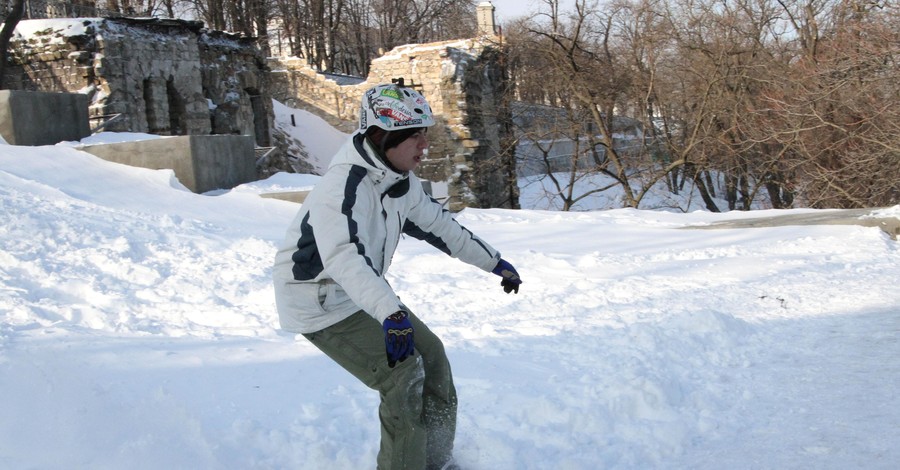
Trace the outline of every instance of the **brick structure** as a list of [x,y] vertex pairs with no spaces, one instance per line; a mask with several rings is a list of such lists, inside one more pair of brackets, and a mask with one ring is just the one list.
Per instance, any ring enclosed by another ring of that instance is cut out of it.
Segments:
[[493,36],[479,38],[397,47],[372,62],[369,76],[363,82],[341,85],[338,81],[316,72],[299,59],[270,59],[270,82],[273,97],[289,106],[308,110],[322,117],[348,133],[355,129],[362,95],[370,86],[402,78],[407,86],[413,86],[427,98],[436,116],[437,125],[429,133],[430,148],[428,156],[416,173],[436,186],[444,186],[450,199],[451,209],[457,210],[466,207],[518,207],[518,196],[515,184],[514,141],[505,91],[508,84],[501,53]]
[[13,65],[8,69],[7,82],[11,89],[84,93],[90,97],[89,113],[94,127],[105,125],[105,130],[170,135],[237,134],[254,136],[258,146],[269,146],[272,105],[267,92],[265,66],[252,40],[218,32],[206,31],[200,22],[173,20],[114,18],[81,18],[51,22],[52,27],[38,31],[30,31],[31,25],[44,26],[49,23],[22,21],[16,31],[29,33],[26,41],[15,41],[12,46]]
[[406,85],[415,87],[431,102],[438,125],[429,132],[431,151],[416,174],[431,182],[435,196],[449,196],[452,211],[468,207],[519,207],[515,178],[514,143],[506,91],[508,84],[497,37],[486,33],[480,38],[398,47],[372,62],[369,78],[345,81],[327,78],[297,59],[273,59],[266,63],[252,39],[206,30],[200,22],[178,20],[113,18],[83,18],[53,21],[53,27],[38,32],[27,28],[47,27],[43,23],[24,21],[18,27],[27,39],[14,42],[12,49],[13,65],[8,69],[7,82],[11,89],[84,93],[90,97],[89,113],[95,127],[103,125],[106,130],[171,135],[232,134],[255,136],[257,146],[271,146],[272,98],[295,108],[311,110],[346,132],[354,130],[362,92],[374,85],[402,78]]

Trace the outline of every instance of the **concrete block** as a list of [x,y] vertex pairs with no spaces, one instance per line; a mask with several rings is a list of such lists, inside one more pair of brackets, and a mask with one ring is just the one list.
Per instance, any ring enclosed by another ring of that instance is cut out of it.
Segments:
[[264,193],[260,194],[261,197],[266,198],[277,199],[301,204],[304,202],[310,191],[292,191],[288,192],[282,192]]
[[181,183],[195,193],[203,193],[217,189],[230,189],[238,185],[254,181],[258,178],[255,163],[254,140],[252,136],[229,135],[195,135],[193,136],[176,136],[147,140],[84,146],[80,149],[106,160],[138,167],[154,169],[172,169]]
[[9,144],[30,146],[51,145],[64,141],[77,141],[90,135],[90,126],[88,118],[88,96],[83,94],[22,91],[16,90],[0,90],[0,134]]

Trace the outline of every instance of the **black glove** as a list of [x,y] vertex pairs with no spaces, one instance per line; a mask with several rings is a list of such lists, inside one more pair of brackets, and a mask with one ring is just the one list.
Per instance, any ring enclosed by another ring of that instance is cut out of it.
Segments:
[[386,353],[389,367],[393,368],[397,362],[402,362],[414,354],[414,330],[406,312],[402,311],[398,311],[384,320],[383,325],[385,336]]
[[506,261],[502,259],[500,259],[497,265],[492,271],[492,273],[502,277],[501,285],[506,293],[514,292],[518,293],[519,286],[522,282],[514,267]]

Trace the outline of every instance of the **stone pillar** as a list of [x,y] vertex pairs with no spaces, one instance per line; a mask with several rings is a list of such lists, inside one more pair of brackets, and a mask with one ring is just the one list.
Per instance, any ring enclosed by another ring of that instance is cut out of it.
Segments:
[[479,36],[492,36],[497,35],[495,17],[495,8],[490,1],[482,1],[477,7],[477,27]]

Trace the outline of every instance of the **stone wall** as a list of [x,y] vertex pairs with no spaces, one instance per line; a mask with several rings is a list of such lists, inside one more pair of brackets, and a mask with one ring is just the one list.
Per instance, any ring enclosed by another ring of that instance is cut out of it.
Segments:
[[200,71],[203,94],[210,104],[212,134],[236,134],[256,136],[256,143],[260,146],[272,146],[270,129],[274,120],[271,97],[268,88],[268,71],[267,66],[252,38],[237,38],[227,33],[212,31],[208,31],[199,37],[201,67]]
[[470,39],[418,45],[400,46],[372,62],[369,76],[361,83],[342,85],[322,74],[317,73],[299,59],[270,59],[272,97],[290,106],[307,110],[322,117],[346,133],[356,129],[362,94],[370,87],[402,78],[407,86],[413,86],[427,98],[436,116],[437,125],[429,131],[430,147],[428,157],[416,172],[422,178],[446,187],[452,210],[468,207],[518,207],[518,196],[514,185],[507,184],[514,171],[510,116],[504,93],[507,83],[499,51],[490,40]]
[[83,18],[48,22],[21,21],[17,30],[27,30],[27,39],[12,43],[12,65],[6,78],[11,89],[84,93],[90,97],[89,113],[94,127],[105,126],[105,130],[173,135],[236,134],[254,136],[257,146],[271,146],[272,98],[292,107],[313,111],[347,133],[355,129],[362,93],[372,86],[401,78],[427,98],[436,114],[437,126],[429,131],[430,151],[416,174],[433,183],[434,195],[449,195],[451,210],[467,207],[517,207],[510,111],[504,94],[508,83],[501,53],[491,37],[398,47],[372,62],[368,78],[341,85],[294,59],[263,60],[252,39],[204,30],[202,23],[180,20],[108,18]]
[[267,99],[266,67],[252,40],[220,33],[208,33],[200,22],[172,20],[111,18],[83,18],[42,23],[27,21],[20,22],[19,30],[49,25],[44,31],[32,31],[27,41],[14,41],[12,45],[12,65],[7,79],[12,89],[84,93],[90,97],[89,113],[94,127],[105,125],[105,130],[171,135],[237,134],[254,136],[258,145],[267,146],[270,142],[269,126],[273,120],[271,100]]

